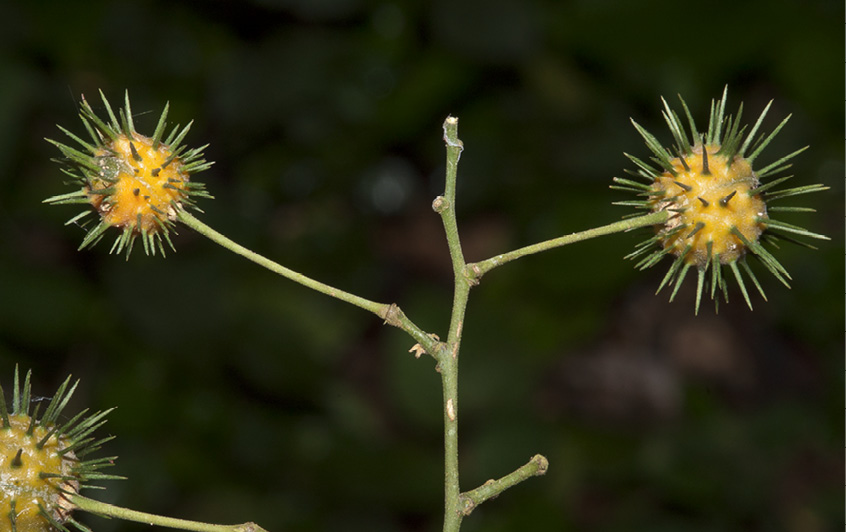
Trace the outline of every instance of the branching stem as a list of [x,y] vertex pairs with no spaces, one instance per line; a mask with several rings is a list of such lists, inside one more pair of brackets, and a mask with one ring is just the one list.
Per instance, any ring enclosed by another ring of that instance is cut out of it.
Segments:
[[[464,146],[457,134],[458,118],[448,117],[443,126],[447,155],[444,195],[435,198],[432,207],[442,218],[454,274],[454,292],[448,336],[445,342],[417,327],[397,305],[374,302],[317,281],[283,266],[238,244],[214,230],[184,210],[178,210],[178,219],[189,227],[229,250],[299,284],[376,314],[388,323],[405,331],[420,344],[411,349],[416,352],[420,347],[437,360],[437,368],[442,377],[444,431],[445,497],[444,532],[459,532],[463,518],[480,504],[528,478],[545,474],[549,464],[544,456],[536,455],[526,464],[498,480],[492,480],[473,490],[461,494],[459,476],[458,433],[458,361],[466,308],[471,290],[488,271],[521,257],[596,237],[662,223],[668,218],[668,212],[658,212],[541,242],[471,264],[465,263],[456,220],[456,188],[458,163]],[[112,506],[77,496],[73,498],[81,509],[104,515],[200,532],[265,532],[252,523],[232,526],[212,525],[154,516]]]
[[548,460],[541,455],[535,455],[528,463],[496,481],[490,481],[478,488],[462,494],[460,490],[458,446],[458,357],[464,323],[464,317],[471,287],[477,285],[484,274],[494,268],[521,257],[591,238],[661,223],[667,219],[667,212],[655,213],[564,236],[529,246],[474,264],[465,264],[456,221],[456,187],[458,162],[463,150],[463,144],[457,135],[458,119],[449,116],[444,123],[444,138],[447,154],[445,192],[433,201],[433,208],[442,218],[453,268],[455,285],[449,333],[446,343],[436,356],[443,386],[445,466],[445,499],[444,532],[459,532],[464,515],[469,515],[476,506],[530,477],[545,474],[548,467]]
[[445,230],[454,273],[454,296],[449,331],[445,349],[441,350],[438,359],[438,366],[442,379],[444,412],[445,486],[445,505],[444,532],[458,532],[463,516],[460,497],[458,443],[458,358],[465,312],[471,285],[470,279],[465,276],[465,263],[457,226],[455,207],[456,197],[457,165],[463,150],[463,144],[457,136],[458,118],[448,117],[443,124],[447,155],[444,196],[435,199],[433,209],[440,214]]

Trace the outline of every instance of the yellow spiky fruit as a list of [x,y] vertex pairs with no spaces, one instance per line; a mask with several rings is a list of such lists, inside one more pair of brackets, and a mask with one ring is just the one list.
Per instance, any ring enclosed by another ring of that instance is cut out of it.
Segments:
[[664,102],[664,117],[675,140],[673,149],[664,148],[659,141],[636,122],[632,121],[653,154],[657,167],[631,155],[625,154],[639,169],[630,173],[646,182],[614,177],[614,188],[633,192],[647,199],[617,203],[657,212],[667,211],[667,221],[655,227],[656,235],[641,244],[627,258],[641,257],[638,268],[644,269],[656,264],[665,256],[673,257],[673,263],[657,290],[673,283],[672,301],[690,268],[697,269],[696,312],[706,284],[710,284],[710,293],[712,300],[718,287],[728,302],[728,294],[722,266],[731,269],[748,306],[752,306],[741,272],[741,267],[765,300],[765,293],[745,258],[752,255],[786,287],[791,276],[763,245],[764,237],[790,239],[795,235],[828,240],[826,236],[772,218],[771,212],[804,212],[814,210],[801,207],[773,207],[769,203],[780,198],[828,189],[823,185],[809,185],[789,189],[773,190],[790,177],[777,178],[762,185],[761,180],[790,167],[786,162],[807,148],[801,148],[758,170],[752,169],[755,160],[786,123],[789,115],[769,135],[757,137],[757,133],[770,106],[766,107],[748,134],[740,127],[741,105],[736,117],[725,116],[727,89],[720,100],[712,103],[708,131],[700,134],[685,102],[681,101],[689,126],[689,135],[677,114]]
[[[44,201],[53,204],[82,203],[90,204],[99,215],[99,221],[91,227],[80,248],[96,244],[110,227],[118,228],[120,232],[112,247],[112,252],[125,252],[128,259],[136,238],[140,236],[146,253],[165,253],[163,241],[174,247],[168,235],[180,211],[187,206],[193,207],[195,197],[212,198],[205,190],[204,185],[190,180],[193,174],[209,168],[212,164],[201,157],[205,146],[187,151],[181,144],[190,127],[190,123],[182,129],[177,125],[163,141],[169,105],[166,105],[152,137],[141,135],[135,130],[128,94],[118,120],[102,91],[101,96],[109,117],[108,121],[101,120],[83,97],[81,118],[93,142],[86,142],[63,128],[59,128],[83,147],[82,151],[48,139],[61,150],[65,157],[66,172],[80,188],[72,193],[51,197]],[[85,211],[67,223],[77,222],[92,211]]]
[[112,437],[96,440],[89,435],[104,423],[109,410],[86,417],[79,415],[59,425],[58,419],[76,387],[76,383],[68,389],[70,377],[61,385],[42,415],[38,416],[38,408],[30,413],[30,372],[21,389],[16,369],[15,376],[12,411],[8,410],[0,388],[0,482],[0,529],[15,532],[54,532],[58,530],[68,531],[67,525],[73,525],[82,530],[88,530],[74,521],[71,514],[75,508],[73,497],[88,481],[121,478],[100,473],[100,469],[112,465],[114,457],[95,459],[82,458]]

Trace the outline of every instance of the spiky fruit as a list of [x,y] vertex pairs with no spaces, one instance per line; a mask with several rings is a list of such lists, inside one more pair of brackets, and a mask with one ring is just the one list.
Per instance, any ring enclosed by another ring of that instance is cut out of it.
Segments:
[[[118,120],[105,96],[100,93],[109,121],[100,120],[83,96],[80,117],[93,142],[87,142],[60,126],[61,131],[83,147],[84,152],[46,138],[60,149],[66,158],[58,161],[66,166],[63,170],[79,189],[73,192],[48,198],[44,201],[51,204],[88,203],[99,216],[99,221],[91,226],[79,249],[97,243],[111,226],[121,231],[111,248],[111,252],[125,252],[128,259],[136,239],[140,235],[146,254],[165,253],[163,239],[174,249],[169,234],[180,210],[187,206],[195,207],[193,197],[210,197],[203,184],[191,181],[191,175],[209,168],[214,163],[205,161],[202,157],[205,146],[188,150],[181,143],[191,127],[191,123],[180,129],[178,124],[163,141],[169,105],[165,105],[152,138],[141,135],[135,130],[128,92]],[[68,224],[78,222],[93,211],[87,210],[69,220]]]
[[712,300],[718,287],[728,303],[728,294],[722,267],[730,268],[750,309],[752,305],[740,269],[744,271],[766,301],[765,292],[745,259],[750,253],[787,287],[790,276],[780,263],[762,244],[779,238],[794,241],[790,234],[828,240],[826,236],[771,218],[773,212],[814,212],[809,208],[771,206],[771,202],[780,198],[824,190],[829,188],[818,184],[778,190],[772,190],[791,176],[783,177],[761,184],[761,180],[789,168],[787,161],[806,149],[801,148],[756,171],[752,164],[787,122],[789,115],[768,135],[756,136],[772,102],[768,104],[748,134],[740,126],[742,103],[736,117],[725,116],[727,87],[720,100],[712,103],[707,133],[699,133],[686,103],[680,98],[689,126],[689,135],[679,117],[664,100],[664,116],[675,142],[673,149],[664,148],[655,137],[634,121],[634,125],[654,155],[651,159],[657,167],[631,155],[625,154],[639,168],[629,173],[646,182],[615,178],[614,188],[633,192],[647,199],[615,203],[658,212],[667,211],[671,214],[665,223],[655,227],[656,235],[642,243],[627,258],[641,258],[636,267],[645,269],[657,263],[665,256],[674,257],[673,263],[657,290],[673,283],[672,301],[689,270],[695,267],[697,274],[696,312],[708,284]]
[[69,420],[60,423],[59,418],[79,382],[70,386],[70,377],[63,382],[39,418],[38,413],[40,402],[30,413],[30,401],[35,402],[30,390],[31,375],[28,371],[21,388],[16,367],[11,412],[8,408],[0,387],[0,414],[2,421],[0,432],[0,529],[15,532],[45,532],[59,530],[68,531],[67,525],[72,525],[82,531],[89,530],[70,516],[75,507],[71,498],[90,481],[123,478],[98,472],[103,468],[112,465],[115,457],[83,459],[113,437],[97,439],[90,435],[104,423],[109,410],[86,416],[84,411]]

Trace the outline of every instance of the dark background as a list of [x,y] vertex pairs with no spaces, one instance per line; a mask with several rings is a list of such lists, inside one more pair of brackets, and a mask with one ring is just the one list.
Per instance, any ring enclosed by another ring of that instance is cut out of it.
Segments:
[[[774,97],[767,132],[790,112],[794,118],[759,161],[763,165],[803,145],[812,146],[793,163],[794,186],[822,182],[833,190],[792,201],[820,211],[782,218],[833,237],[816,252],[788,244],[775,252],[794,278],[790,291],[758,267],[769,302],[752,293],[755,312],[748,311],[735,284],[717,316],[708,301],[694,319],[692,280],[672,303],[653,294],[669,262],[642,273],[622,259],[647,233],[615,235],[527,258],[490,273],[470,296],[461,363],[461,469],[463,490],[508,473],[537,452],[550,458],[550,470],[480,507],[463,525],[466,531],[823,531],[841,527],[843,456],[843,215],[842,1],[738,2],[475,0],[416,2],[316,0],[73,2],[3,2],[0,14],[0,367],[7,386],[15,363],[35,370],[36,393],[46,395],[69,373],[82,379],[74,407],[117,408],[104,432],[118,435],[103,452],[120,455],[113,472],[130,477],[91,496],[141,510],[224,523],[255,521],[270,530],[429,531],[441,529],[442,480],[441,390],[432,359],[410,356],[411,338],[364,312],[276,277],[181,227],[169,258],[107,255],[109,243],[77,253],[83,230],[62,224],[79,210],[41,205],[42,198],[68,191],[44,137],[61,138],[56,122],[82,135],[75,104],[82,92],[93,102],[100,87],[117,106],[129,88],[139,130],[149,135],[166,100],[174,123],[195,119],[189,145],[205,144],[214,168],[198,176],[218,199],[202,202],[203,220],[250,248],[323,281],[378,301],[397,302],[420,327],[445,336],[451,299],[451,271],[439,219],[429,205],[443,189],[444,154],[441,125],[448,113],[459,117],[465,149],[459,171],[458,211],[467,260],[478,260],[527,244],[615,221],[631,211],[610,203],[631,198],[607,186],[630,165],[621,152],[649,156],[628,118],[633,117],[669,144],[658,97],[682,93],[704,129],[710,100],[728,84],[731,112],[743,101],[747,123]],[[82,516],[97,532],[143,530],[145,526]]]

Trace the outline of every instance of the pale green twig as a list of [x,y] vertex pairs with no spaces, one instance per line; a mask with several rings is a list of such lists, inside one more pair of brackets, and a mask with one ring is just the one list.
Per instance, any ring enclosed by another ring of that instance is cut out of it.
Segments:
[[531,477],[543,475],[547,472],[548,466],[548,460],[543,456],[539,454],[532,457],[530,461],[513,472],[497,480],[489,480],[479,487],[461,495],[464,515],[469,515],[476,507],[489,499],[497,496],[505,490]]
[[513,251],[498,255],[483,261],[467,265],[467,275],[474,279],[479,279],[486,273],[495,268],[516,259],[529,255],[600,236],[607,235],[652,225],[663,224],[667,219],[669,214],[666,210],[627,219],[596,228],[563,236],[524,247]]
[[223,247],[269,270],[306,287],[374,313],[381,318],[388,324],[402,329],[415,339],[432,357],[438,349],[438,343],[433,336],[425,332],[408,319],[397,305],[374,302],[315,280],[281,265],[238,244],[210,227],[185,210],[178,210],[178,219],[189,227]]
[[437,198],[433,203],[433,209],[440,214],[445,230],[454,273],[454,293],[450,327],[446,345],[438,357],[438,365],[442,380],[444,413],[445,479],[445,503],[444,532],[458,532],[463,516],[461,508],[459,476],[458,439],[458,356],[465,311],[471,285],[470,279],[464,275],[465,263],[458,232],[455,212],[457,168],[463,145],[457,135],[458,118],[448,116],[443,125],[447,154],[445,189],[444,195]]
[[149,525],[199,532],[268,532],[253,522],[236,525],[220,525],[173,518],[127,509],[87,498],[77,494],[69,496],[78,509],[104,517],[112,517],[124,520],[142,523]]

